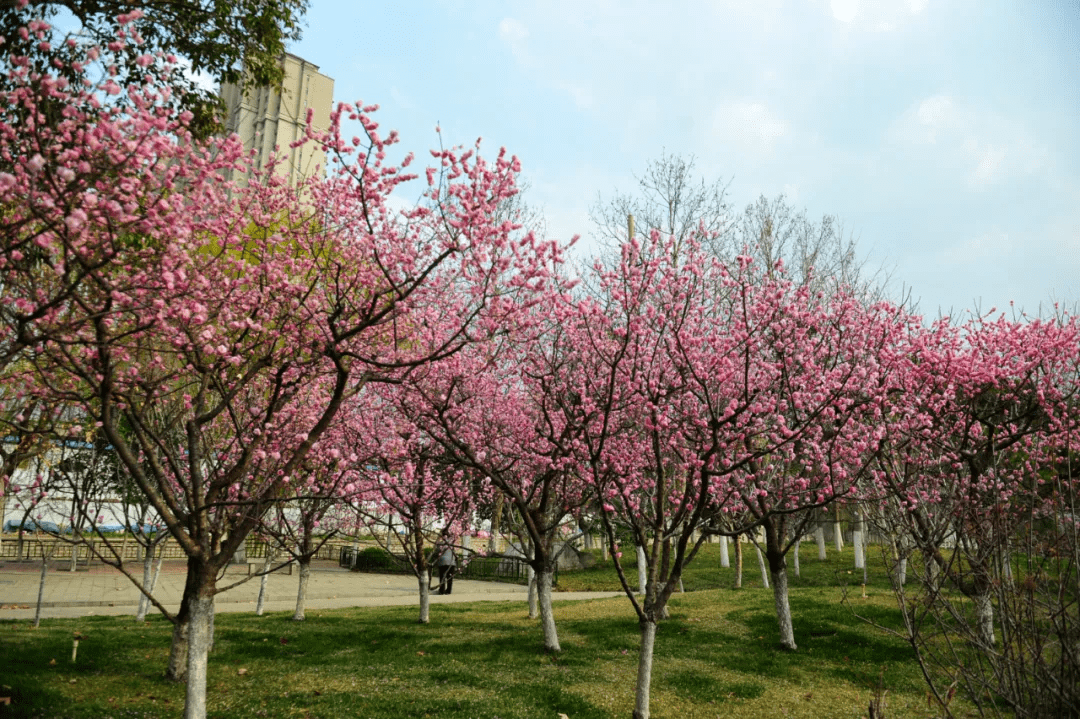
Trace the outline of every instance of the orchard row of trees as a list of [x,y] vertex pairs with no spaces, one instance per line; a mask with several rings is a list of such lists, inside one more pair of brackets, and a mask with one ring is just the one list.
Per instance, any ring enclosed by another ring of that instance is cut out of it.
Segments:
[[[916,555],[926,573],[927,601],[905,603],[904,582],[896,581],[910,641],[925,655],[938,645],[921,633],[929,609],[949,601],[953,618],[975,617],[973,643],[991,662],[1033,627],[1053,626],[1042,645],[1015,650],[1066,685],[1078,652],[1075,551],[1051,567],[1015,537],[1077,538],[1071,459],[1076,438],[1080,329],[1071,317],[1009,319],[992,315],[926,321],[851,281],[849,252],[820,254],[806,232],[793,271],[784,266],[779,219],[749,209],[742,222],[758,228],[754,246],[732,247],[728,228],[701,223],[679,230],[676,207],[587,268],[568,267],[562,246],[524,230],[514,201],[519,162],[502,151],[491,161],[475,147],[432,151],[433,165],[414,175],[412,154],[396,165],[386,161],[398,135],[380,133],[372,106],[339,105],[328,134],[308,136],[334,158],[328,175],[288,187],[267,166],[242,186],[223,179],[252,162],[236,138],[198,139],[168,80],[176,67],[164,53],[142,52],[138,11],[124,15],[109,47],[52,49],[46,23],[34,19],[7,39],[0,135],[1,398],[6,437],[3,478],[49,448],[79,441],[108,452],[110,473],[159,520],[187,557],[187,582],[179,612],[155,605],[175,626],[169,673],[187,680],[186,717],[205,717],[207,656],[212,642],[213,602],[225,567],[252,532],[265,531],[284,502],[307,505],[308,537],[325,513],[345,502],[399,519],[419,582],[424,622],[430,548],[454,543],[473,519],[476,497],[500,496],[515,512],[536,578],[544,649],[560,651],[550,589],[560,526],[582,512],[597,519],[642,632],[635,717],[647,717],[655,631],[685,568],[709,536],[762,533],[783,648],[797,649],[788,596],[787,554],[824,508],[856,499],[877,508],[898,562]],[[1015,583],[1033,596],[1058,598],[995,635],[1002,572],[1019,549],[1028,559]],[[644,569],[644,592],[626,581],[618,538],[628,531]],[[422,201],[408,211],[391,210],[390,194],[412,180],[425,183]],[[112,55],[131,54],[144,74],[121,87]],[[827,257],[837,260],[835,277],[814,270]],[[362,127],[361,137],[342,137],[346,120]],[[153,600],[145,573],[127,573]],[[44,471],[25,490],[41,495]]]

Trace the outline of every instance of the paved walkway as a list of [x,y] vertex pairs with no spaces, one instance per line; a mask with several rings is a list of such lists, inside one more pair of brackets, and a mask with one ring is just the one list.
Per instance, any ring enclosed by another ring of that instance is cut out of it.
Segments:
[[[96,566],[70,573],[64,561],[47,573],[42,613],[42,618],[135,614],[139,593],[129,579],[110,567]],[[306,610],[367,606],[418,605],[417,579],[409,576],[356,573],[340,568],[333,562],[313,561],[306,602]],[[33,619],[39,586],[40,562],[0,562],[0,619]],[[432,603],[488,601],[527,601],[526,587],[518,585],[458,579],[454,581],[453,595],[431,595]],[[294,611],[298,584],[298,572],[291,575],[283,571],[269,575],[264,611]],[[171,612],[179,607],[186,574],[186,564],[179,561],[165,561],[154,593]],[[217,596],[215,606],[217,612],[253,612],[259,591],[259,578],[254,578]],[[553,600],[575,600],[622,596],[622,592],[555,592]],[[219,588],[246,578],[246,564],[228,568]],[[131,567],[141,578],[141,565]]]

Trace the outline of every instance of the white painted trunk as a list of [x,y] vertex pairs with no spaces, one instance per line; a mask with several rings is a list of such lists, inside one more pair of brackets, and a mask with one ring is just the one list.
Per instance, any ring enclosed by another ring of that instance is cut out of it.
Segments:
[[649,703],[650,697],[651,673],[657,625],[653,622],[646,621],[641,623],[641,644],[639,652],[639,660],[633,719],[648,719],[650,715]]
[[546,652],[561,652],[551,601],[552,587],[552,572],[546,569],[536,573],[537,590],[538,594],[540,616],[543,632],[543,647]]
[[[150,584],[152,576],[153,554],[152,546],[147,548],[143,560],[143,570],[142,585],[148,592],[152,592],[152,588]],[[149,601],[144,593],[140,593],[137,606],[136,621],[141,622],[145,621],[145,617],[149,606]]]
[[794,638],[792,618],[789,601],[788,582],[786,568],[782,568],[778,571],[772,573],[773,583],[774,603],[779,627],[781,647],[794,652],[797,648]]
[[537,587],[537,583],[535,570],[530,566],[527,568],[528,584],[528,615],[530,619],[535,619],[539,616],[537,596],[538,592]]
[[734,589],[741,589],[743,580],[743,549],[741,539],[742,538],[738,536],[734,538],[735,549],[735,575]]
[[824,562],[827,558],[824,526],[819,524],[816,528],[814,533],[815,535],[815,540],[818,551],[818,559]]
[[1004,551],[1002,559],[1002,579],[1006,586],[1012,587],[1013,583],[1013,573],[1011,563],[1011,557],[1009,551]]
[[865,556],[863,538],[863,524],[861,512],[857,512],[855,524],[853,532],[854,564],[854,569],[865,569]]
[[794,574],[797,578],[801,577],[800,560],[800,556],[799,556],[801,544],[801,539],[797,539],[794,546],[794,560],[793,564]]
[[71,551],[71,558],[68,572],[75,572],[77,567],[78,549],[78,544],[72,544]]
[[976,615],[976,630],[979,641],[986,647],[993,647],[997,641],[994,632],[994,613],[990,593],[980,593],[973,597]]
[[418,578],[419,598],[419,623],[427,625],[430,621],[430,571],[425,568],[420,573]]
[[769,575],[763,555],[759,546],[755,542],[755,549],[764,588],[770,588]]
[[[273,559],[273,554],[268,545],[260,579],[260,587],[257,600],[256,611],[256,616],[262,616],[264,611],[264,606],[268,581],[268,572],[271,566]],[[355,564],[355,560],[356,554],[354,553],[352,562]]]
[[189,639],[186,694],[185,698],[184,719],[206,719],[206,700],[208,656],[212,640],[213,597],[200,597],[192,601]]
[[310,576],[310,561],[299,561],[299,576],[297,597],[295,610],[292,619],[295,621],[305,621],[306,596],[308,584]]
[[900,587],[906,584],[907,561],[908,562],[907,557],[902,557],[897,564],[897,582]]
[[834,524],[834,539],[836,551],[839,552],[843,550],[843,539],[841,522],[837,521]]
[[601,541],[602,558],[603,562],[607,562],[609,558],[608,545],[606,541]]
[[730,567],[730,562],[728,546],[728,538],[724,536],[719,536],[720,548],[720,564],[722,568],[726,568]]
[[645,551],[643,547],[637,545],[637,559],[638,581],[638,594],[645,594],[647,587],[647,564]]
[[33,626],[35,628],[39,627],[46,579],[48,567],[48,560],[46,555],[43,550],[42,558],[42,562],[39,581],[39,585],[37,601]]

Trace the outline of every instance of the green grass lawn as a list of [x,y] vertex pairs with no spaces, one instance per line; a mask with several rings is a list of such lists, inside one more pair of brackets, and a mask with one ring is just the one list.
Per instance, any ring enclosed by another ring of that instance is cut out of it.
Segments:
[[[817,559],[818,551],[814,542],[802,542],[800,554],[801,577],[794,576],[794,549],[788,556],[789,585],[793,591],[800,587],[847,587],[861,595],[862,571],[854,569],[854,556],[852,546],[847,544],[839,554],[831,543],[827,546],[827,560],[823,562]],[[719,544],[705,544],[683,574],[684,589],[688,592],[710,589],[729,589],[733,587],[735,576],[733,547],[729,545],[730,568],[720,567]],[[597,560],[596,565],[586,570],[559,573],[557,591],[622,591],[617,574],[611,561],[603,562],[597,549],[593,553]],[[879,548],[872,546],[867,550],[868,568],[868,589],[884,592],[891,591],[889,580],[883,566]],[[743,588],[762,588],[761,576],[753,544],[744,543]],[[636,561],[631,551],[622,557],[623,569],[632,588],[637,586]]]
[[[210,661],[208,708],[211,717],[433,717],[502,719],[542,717],[629,717],[632,708],[638,645],[637,624],[626,598],[559,603],[554,607],[564,651],[556,658],[541,652],[539,623],[528,619],[524,602],[434,605],[429,626],[416,625],[414,607],[310,611],[306,623],[292,623],[287,612],[267,615],[222,614],[216,619],[216,646]],[[686,579],[688,591],[710,581],[723,587],[673,596],[670,619],[658,631],[652,688],[653,717],[863,717],[883,669],[889,718],[934,716],[910,649],[902,642],[858,620],[840,602],[838,583],[852,580],[841,558],[823,565],[804,553],[803,580],[793,580],[792,599],[798,653],[780,652],[771,592],[761,588],[755,560],[749,552],[744,590],[732,591],[710,550]],[[0,621],[0,696],[11,696],[11,706],[0,706],[0,717],[177,717],[182,713],[183,687],[162,680],[169,644],[169,625],[159,618],[137,626],[130,617],[95,617],[75,620],[45,620],[37,631],[25,621]],[[863,600],[854,586],[859,610],[888,625],[899,619],[883,581]],[[560,575],[561,589],[602,586],[606,568]],[[73,631],[84,633],[76,665],[70,662]]]

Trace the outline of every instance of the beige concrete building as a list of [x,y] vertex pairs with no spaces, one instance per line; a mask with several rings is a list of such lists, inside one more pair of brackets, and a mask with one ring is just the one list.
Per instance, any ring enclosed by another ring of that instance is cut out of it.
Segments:
[[288,177],[291,184],[314,172],[317,167],[326,168],[325,154],[311,142],[292,149],[290,144],[304,137],[308,107],[313,110],[313,125],[318,130],[328,130],[333,97],[334,80],[320,73],[317,66],[291,54],[286,54],[282,60],[285,72],[281,90],[266,88],[249,88],[243,93],[237,85],[226,83],[221,86],[221,95],[227,106],[227,116],[224,124],[227,133],[237,133],[247,148],[256,150],[255,166],[262,168],[274,151],[284,160],[278,165],[277,173]]

